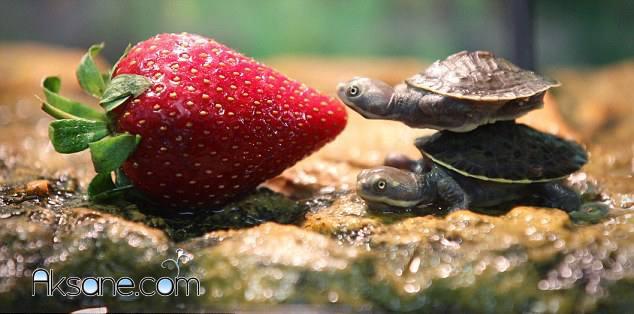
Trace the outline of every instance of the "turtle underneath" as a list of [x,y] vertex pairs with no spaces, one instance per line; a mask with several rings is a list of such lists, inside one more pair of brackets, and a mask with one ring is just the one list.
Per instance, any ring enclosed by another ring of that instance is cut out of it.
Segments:
[[537,196],[540,206],[558,208],[568,211],[577,210],[581,204],[579,195],[561,183],[568,175],[580,169],[587,161],[587,152],[578,144],[536,130],[525,125],[511,122],[498,122],[493,124],[485,125],[467,133],[457,133],[449,131],[440,131],[431,136],[417,139],[416,145],[423,155],[423,159],[416,161],[402,158],[389,158],[384,166],[362,171],[357,177],[357,193],[371,207],[380,208],[385,207],[410,208],[433,204],[445,205],[450,211],[475,207],[489,207]]
[[520,68],[506,60],[486,51],[476,51],[472,52],[462,51],[434,63],[423,72],[416,74],[397,86],[393,87],[381,81],[363,77],[356,77],[338,86],[338,96],[345,104],[365,117],[371,119],[383,119],[400,121],[412,127],[463,132],[470,131],[481,125],[503,120],[513,120],[532,110],[542,107],[545,92],[552,87],[560,86],[559,82]]

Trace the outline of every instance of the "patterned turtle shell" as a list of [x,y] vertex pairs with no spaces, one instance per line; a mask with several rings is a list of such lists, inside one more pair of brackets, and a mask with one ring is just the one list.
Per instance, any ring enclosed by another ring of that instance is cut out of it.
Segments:
[[436,61],[423,72],[415,75],[405,81],[408,85],[450,97],[480,101],[501,101],[529,97],[543,92],[552,87],[556,87],[560,85],[558,81],[541,76],[531,71],[522,69],[505,59],[496,57],[493,53],[485,51],[476,51],[472,52],[462,51],[448,57],[444,60]]
[[524,183],[545,182],[561,179],[578,170],[587,162],[587,152],[578,144],[556,136],[538,131],[525,125],[506,121],[481,126],[472,131],[464,133],[457,133],[449,131],[441,131],[427,137],[422,137],[416,140],[416,145],[423,155],[429,158],[439,165],[467,176],[483,180],[507,183]]

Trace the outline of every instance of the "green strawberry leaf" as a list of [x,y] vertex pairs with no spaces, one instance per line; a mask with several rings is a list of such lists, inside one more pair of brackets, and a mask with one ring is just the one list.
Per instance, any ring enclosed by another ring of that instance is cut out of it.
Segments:
[[126,96],[124,97],[115,99],[109,102],[101,104],[106,111],[109,112],[113,110],[127,101],[131,96]]
[[113,78],[103,95],[103,97],[100,103],[103,108],[108,112],[109,112],[125,102],[130,97],[137,97],[148,89],[153,83],[147,78],[143,76],[131,74],[122,74]]
[[121,60],[127,56],[132,47],[132,46],[129,42],[127,46],[124,51],[124,52],[121,56],[116,62],[113,66],[111,70],[109,72],[109,77],[108,81],[110,81],[112,80],[112,76],[114,72]]
[[61,80],[59,77],[55,76],[48,76],[47,78],[46,76],[42,83],[42,87],[46,90],[50,91],[49,92],[58,94],[60,92],[61,88]]
[[75,101],[62,97],[59,93],[61,86],[61,81],[59,77],[51,76],[44,79],[42,83],[43,91],[46,99],[42,105],[42,109],[50,115],[58,119],[83,119],[95,121],[101,121],[106,122],[107,118],[105,114],[97,110]]
[[118,187],[132,185],[132,183],[128,177],[126,176],[121,168],[117,168],[115,171],[115,185]]
[[81,119],[81,118],[71,114],[63,111],[51,105],[47,102],[36,95],[36,98],[42,102],[42,105],[41,109],[45,112],[51,116],[56,119]]
[[109,171],[104,173],[99,173],[93,178],[88,187],[88,195],[90,200],[100,202],[119,197],[126,191],[134,187],[132,185],[122,186],[117,186],[113,183],[111,174]]
[[111,74],[111,72],[109,71],[105,73],[103,73],[101,74],[103,81],[106,86],[110,84]]
[[76,71],[76,76],[82,89],[94,97],[99,98],[103,95],[106,85],[103,79],[102,75],[94,61],[94,59],[104,47],[104,43],[100,43],[91,46],[86,54],[82,58],[79,66]]
[[56,151],[60,153],[74,153],[84,150],[89,147],[89,143],[97,141],[103,138],[109,134],[108,126],[105,122],[99,121],[92,121],[80,119],[63,119],[51,122],[49,129],[49,136]]
[[111,172],[107,172],[105,173],[98,173],[91,181],[89,185],[87,190],[89,198],[93,199],[95,196],[105,192],[110,191],[115,188],[115,186],[112,180]]
[[96,142],[89,143],[89,147],[91,152],[91,156],[96,173],[108,173],[115,170],[120,167],[123,163],[135,150],[141,139],[140,135],[133,135],[125,133],[113,136],[106,137]]

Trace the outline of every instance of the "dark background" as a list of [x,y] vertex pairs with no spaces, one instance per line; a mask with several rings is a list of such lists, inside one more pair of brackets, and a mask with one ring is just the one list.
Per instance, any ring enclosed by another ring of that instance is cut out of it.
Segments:
[[[383,0],[268,0],[197,1],[113,0],[108,1],[70,0],[45,1],[31,0],[3,0],[0,12],[0,41],[35,41],[73,47],[85,48],[95,42],[106,41],[105,55],[111,60],[116,59],[128,42],[136,42],[162,32],[195,32],[212,37],[248,55],[255,57],[290,54],[310,54],[348,56],[412,56],[429,60],[434,60],[463,49],[486,49],[511,58],[513,37],[510,8],[513,1],[440,0],[432,1],[410,0],[395,1]],[[593,0],[559,1],[534,1],[535,47],[535,58],[540,65],[594,65],[611,63],[634,56],[634,1],[597,1]]]

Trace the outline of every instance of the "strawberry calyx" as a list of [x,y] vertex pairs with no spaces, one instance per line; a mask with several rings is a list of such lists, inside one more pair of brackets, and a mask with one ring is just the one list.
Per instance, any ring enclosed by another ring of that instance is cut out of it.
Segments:
[[[67,154],[74,153],[89,149],[95,170],[97,174],[92,180],[88,187],[88,198],[94,201],[99,201],[116,197],[134,187],[119,168],[134,151],[142,138],[138,135],[116,132],[109,113],[132,97],[136,97],[146,91],[151,85],[150,80],[140,75],[126,74],[112,78],[112,70],[102,74],[93,60],[104,47],[102,43],[91,46],[86,54],[82,58],[76,72],[77,79],[82,89],[90,95],[98,99],[104,113],[79,102],[71,100],[60,95],[61,81],[59,77],[54,76],[46,77],[42,83],[44,99],[40,99],[42,103],[42,110],[56,119],[49,126],[49,137],[56,152]],[[130,45],[122,57],[128,53]]]

